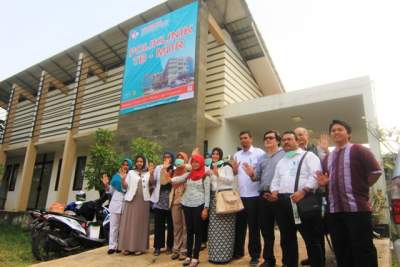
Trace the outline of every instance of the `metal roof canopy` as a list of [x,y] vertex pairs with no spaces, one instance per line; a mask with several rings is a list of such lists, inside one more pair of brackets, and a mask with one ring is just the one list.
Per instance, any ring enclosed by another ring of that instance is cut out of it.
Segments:
[[[74,82],[76,71],[76,63],[81,52],[85,53],[92,57],[96,62],[106,70],[123,65],[125,59],[128,31],[133,28],[172,11],[192,2],[192,0],[168,0],[101,33],[70,48],[24,70],[0,82],[0,100],[8,102],[13,82],[29,90],[36,96],[42,71],[45,71],[66,85]],[[264,43],[256,27],[245,0],[208,0],[206,2],[209,11],[222,28],[224,28],[230,33],[242,56],[246,60],[250,60],[256,58],[265,56],[271,61]],[[276,77],[279,77],[275,70]]]

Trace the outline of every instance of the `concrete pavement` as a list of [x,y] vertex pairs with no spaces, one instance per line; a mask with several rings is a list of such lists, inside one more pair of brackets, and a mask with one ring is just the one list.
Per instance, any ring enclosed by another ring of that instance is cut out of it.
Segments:
[[[152,249],[140,256],[126,256],[119,254],[107,255],[107,247],[103,247],[97,249],[48,262],[32,265],[36,267],[51,267],[55,266],[70,267],[154,267],[181,267],[182,265],[180,261],[173,261],[164,253],[157,257],[153,256]],[[391,260],[389,246],[389,239],[376,239],[374,242],[378,250],[379,266],[386,267],[391,265]],[[225,266],[239,267],[240,266],[248,266],[250,259],[248,255],[247,255],[241,259],[233,261]],[[281,250],[279,246],[279,231],[276,231],[275,253],[277,260],[277,266],[281,266]],[[221,266],[208,263],[207,258],[207,250],[203,250],[200,254],[200,266],[206,267],[211,266]],[[326,267],[331,267],[335,266],[333,253],[330,250],[328,245],[326,245],[327,251],[327,263]],[[304,259],[306,256],[305,246],[300,236],[299,237],[299,251],[300,259]],[[153,244],[152,239],[150,244]],[[263,261],[260,258],[260,263]]]

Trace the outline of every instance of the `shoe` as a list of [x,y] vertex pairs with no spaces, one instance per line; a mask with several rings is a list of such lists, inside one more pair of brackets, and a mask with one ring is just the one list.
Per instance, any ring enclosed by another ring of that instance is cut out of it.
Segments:
[[207,243],[201,243],[200,251],[204,250],[207,246]]
[[116,252],[114,249],[109,249],[107,252],[107,254],[112,254]]
[[196,259],[192,259],[189,265],[189,267],[197,267],[195,266],[199,265],[200,261]]
[[180,254],[179,256],[179,260],[182,261],[186,259],[186,254]]
[[191,262],[191,258],[187,257],[186,257],[184,261],[182,263],[183,266],[188,266]]
[[121,250],[118,250],[117,248],[116,253],[121,253]]
[[160,249],[155,249],[153,254],[155,255],[153,256],[159,256],[160,254]]
[[173,253],[172,249],[167,249],[166,252],[167,255],[171,255]]
[[303,266],[306,266],[311,264],[309,259],[307,258],[308,259],[301,260],[300,264]]
[[128,251],[123,251],[122,254],[126,256],[132,254]]
[[174,260],[178,259],[180,255],[178,253],[174,252],[174,254],[173,252],[170,258],[173,260]]
[[137,251],[133,253],[134,256],[138,256],[143,254],[143,252],[141,251]]
[[253,267],[257,267],[257,266],[259,262],[259,260],[257,259],[251,259],[251,261],[249,263],[250,266]]
[[265,262],[264,262],[258,267],[274,267],[277,265],[275,263]]

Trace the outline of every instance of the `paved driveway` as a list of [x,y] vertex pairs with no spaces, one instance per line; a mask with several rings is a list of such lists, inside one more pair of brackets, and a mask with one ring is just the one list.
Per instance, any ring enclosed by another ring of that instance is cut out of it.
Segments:
[[[182,266],[180,261],[172,261],[164,252],[158,257],[153,256],[150,251],[143,255],[139,256],[125,256],[120,254],[106,255],[107,247],[103,247],[94,250],[52,261],[38,264],[31,266],[40,267],[51,267],[55,266],[72,267],[146,267],[180,267]],[[385,267],[387,266],[391,266],[390,262],[389,239],[374,240],[378,251],[379,259],[379,266]],[[231,266],[235,267],[244,266],[248,266],[250,258],[246,256],[239,260],[236,260],[225,266]],[[281,266],[281,251],[278,244],[279,240],[279,232],[276,230],[276,240],[275,249],[278,266]],[[205,250],[200,253],[200,266],[222,266],[220,265],[214,265],[207,262],[207,250]],[[327,248],[327,263],[326,267],[335,267],[334,258],[331,251]],[[300,236],[299,239],[300,260],[301,259],[305,258],[305,246]],[[152,240],[149,244],[153,244]]]

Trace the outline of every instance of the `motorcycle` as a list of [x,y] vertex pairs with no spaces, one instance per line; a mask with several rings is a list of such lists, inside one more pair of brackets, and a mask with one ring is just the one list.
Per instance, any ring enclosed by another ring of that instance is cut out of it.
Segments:
[[[99,247],[105,245],[108,241],[110,214],[107,208],[102,206],[108,198],[105,194],[100,199],[76,204],[77,205],[67,205],[67,210],[63,213],[39,210],[33,210],[29,212],[32,217],[31,227],[32,247],[32,252],[35,258],[40,261],[45,261],[65,256],[72,253],[81,252],[85,250]],[[94,217],[97,220],[94,222]],[[72,210],[70,207],[74,207]]]

